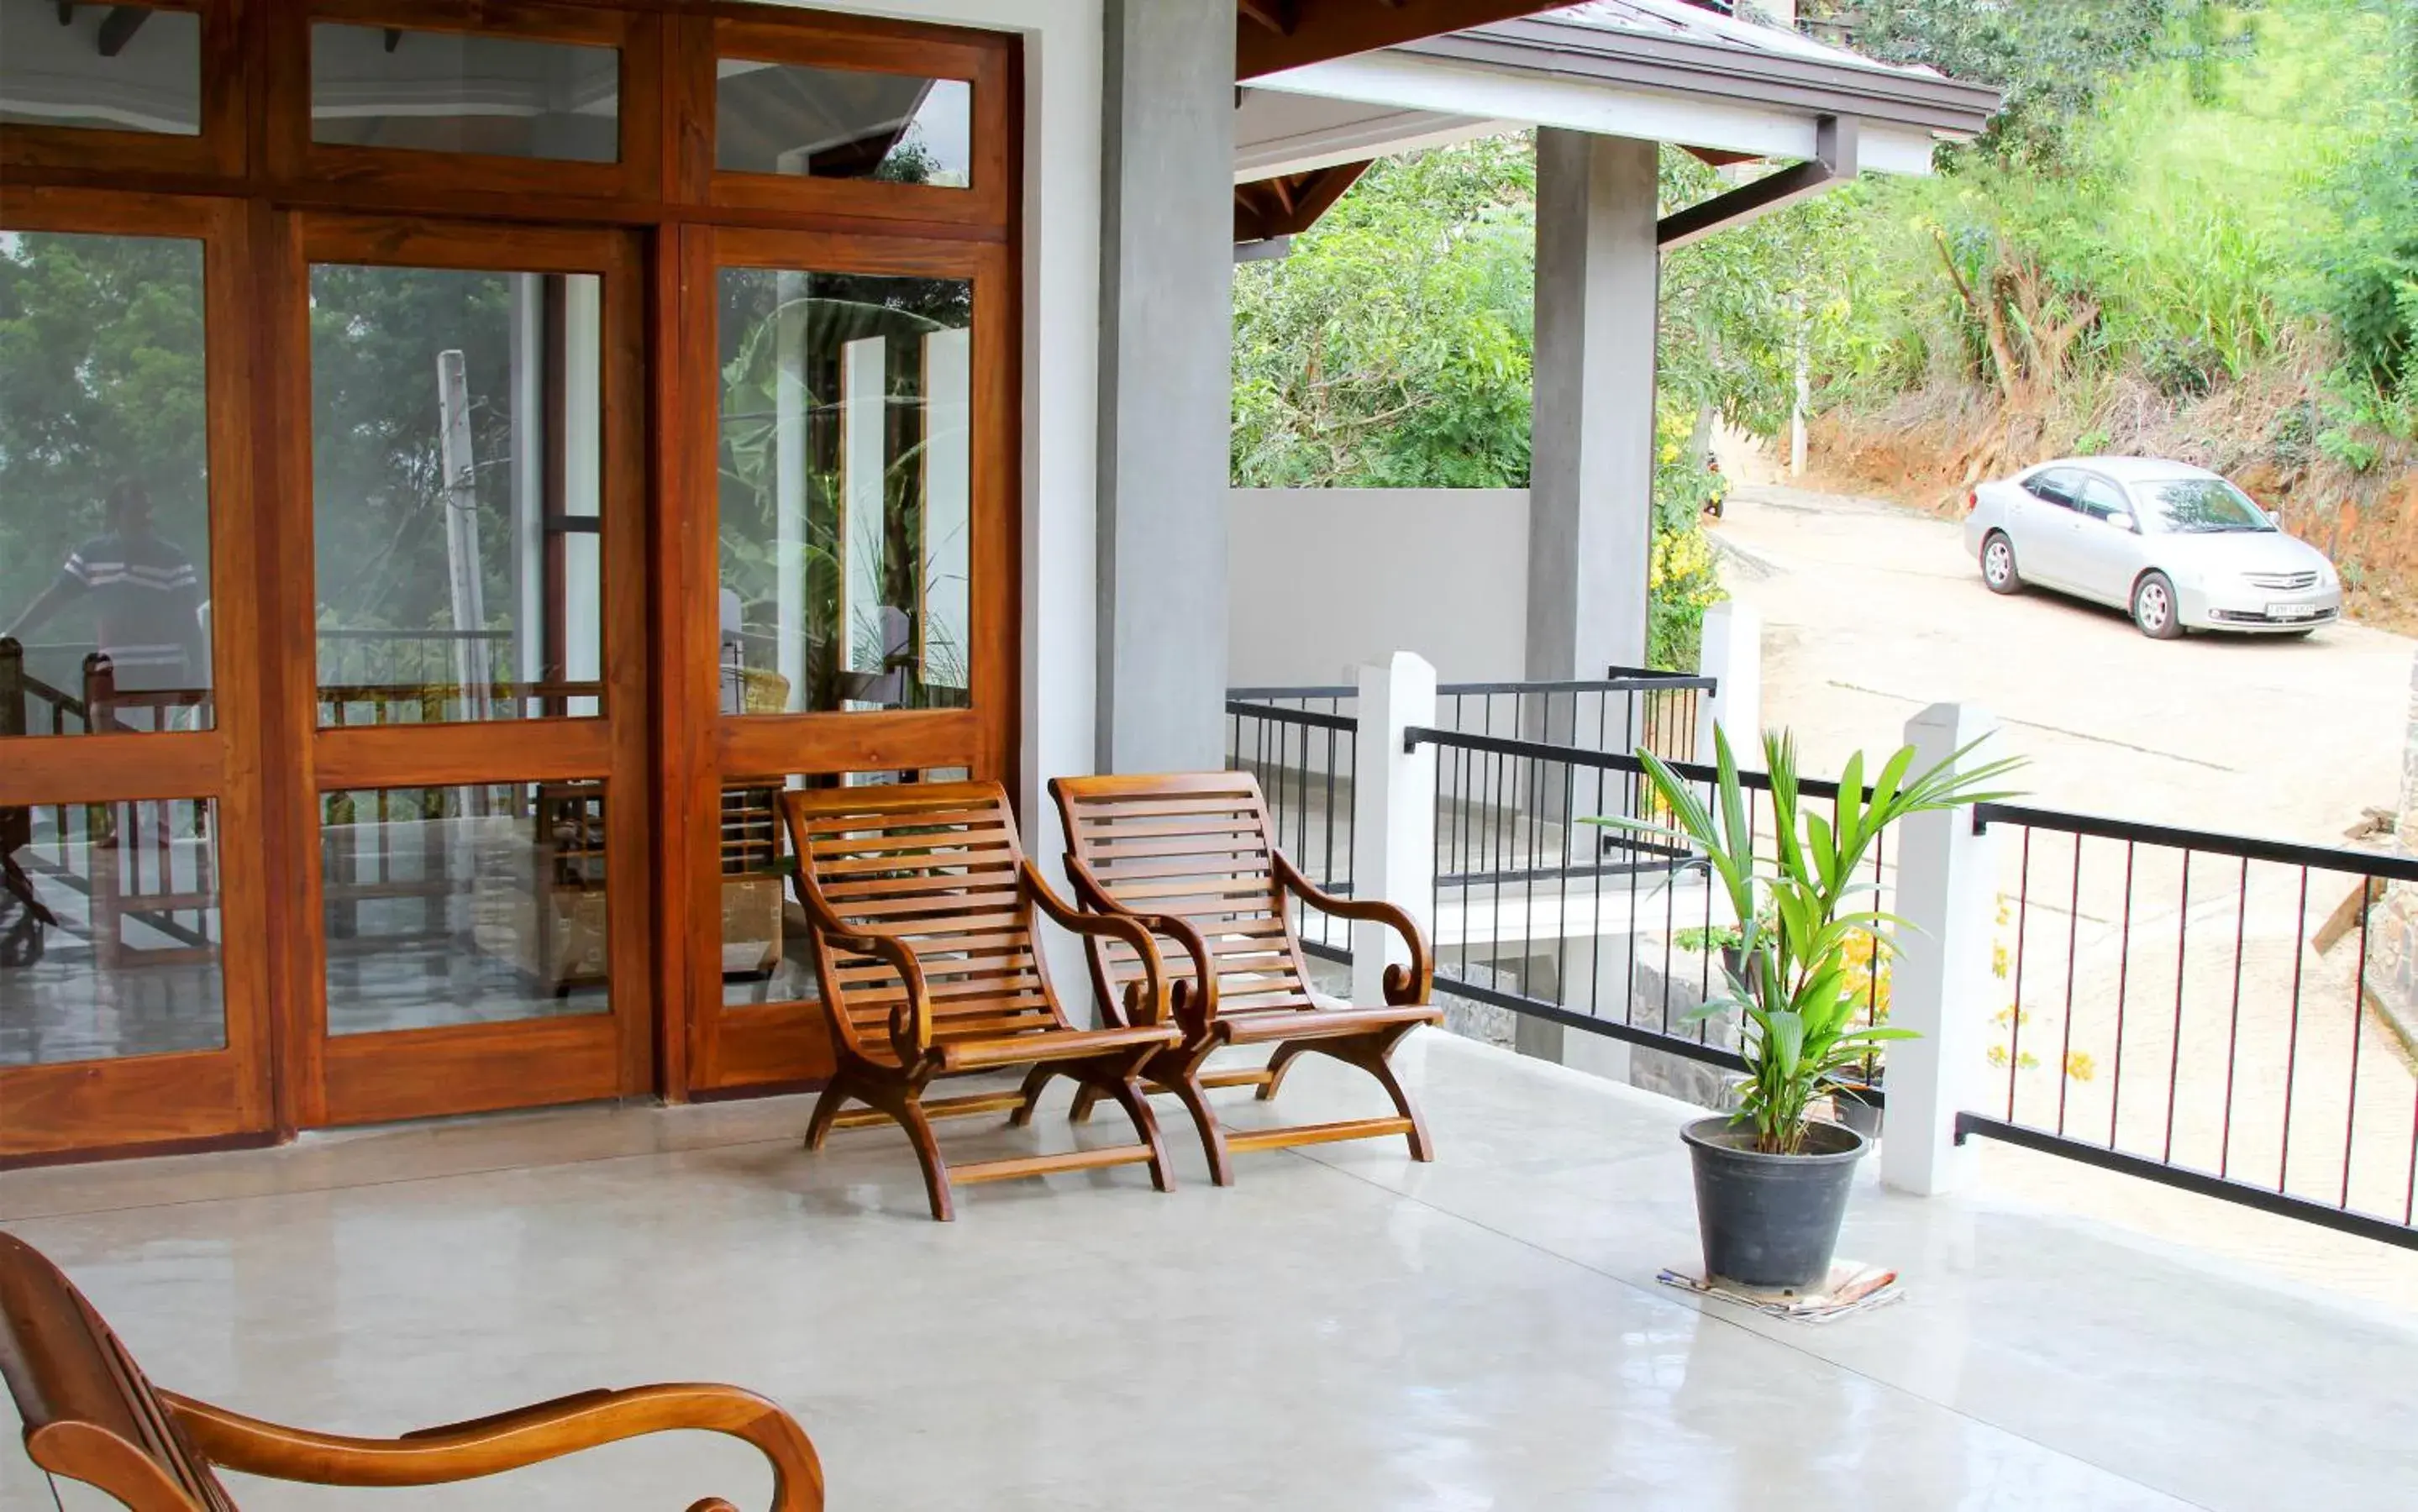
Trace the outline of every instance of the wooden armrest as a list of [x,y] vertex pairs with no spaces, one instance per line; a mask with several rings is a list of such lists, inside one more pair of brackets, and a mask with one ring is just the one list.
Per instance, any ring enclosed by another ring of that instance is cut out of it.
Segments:
[[1125,1009],[1129,1023],[1154,1026],[1166,1022],[1169,1016],[1168,976],[1161,955],[1144,924],[1115,912],[1085,910],[1066,902],[1056,893],[1029,858],[1021,863],[1024,883],[1042,910],[1062,926],[1078,935],[1118,939],[1135,951],[1142,966],[1143,981],[1128,985]]
[[1405,939],[1411,958],[1409,966],[1388,965],[1384,974],[1384,992],[1387,1005],[1402,1006],[1427,1004],[1431,996],[1433,965],[1429,946],[1415,920],[1400,907],[1380,899],[1349,899],[1326,892],[1307,878],[1281,851],[1275,851],[1274,865],[1278,885],[1324,913],[1349,920],[1374,922],[1390,926]]
[[516,1469],[604,1444],[659,1431],[686,1429],[720,1432],[754,1444],[773,1465],[774,1480],[772,1512],[822,1512],[823,1489],[819,1459],[803,1430],[775,1404],[752,1393],[726,1385],[683,1383],[582,1393],[517,1410],[387,1441],[324,1434],[262,1421],[165,1390],[158,1392],[195,1452],[214,1465],[245,1474],[326,1486],[386,1488],[450,1483]]
[[795,874],[796,891],[814,928],[835,947],[854,954],[876,956],[900,974],[905,1000],[893,1009],[889,1028],[893,1046],[903,1066],[912,1066],[929,1056],[934,1043],[930,1001],[926,979],[911,947],[902,939],[883,932],[853,926],[839,918],[803,862]]
[[1141,912],[1118,902],[1083,860],[1070,851],[1064,861],[1085,902],[1100,912],[1133,921],[1151,932],[1173,939],[1189,956],[1194,975],[1188,980],[1176,976],[1170,984],[1170,1001],[1172,1014],[1185,1031],[1187,1045],[1202,1042],[1217,1014],[1217,979],[1205,938],[1187,922],[1172,915]]

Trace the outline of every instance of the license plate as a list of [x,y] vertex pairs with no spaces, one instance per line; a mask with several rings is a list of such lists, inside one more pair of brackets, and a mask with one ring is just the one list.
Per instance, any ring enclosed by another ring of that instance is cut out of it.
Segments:
[[2295,620],[2314,619],[2318,613],[2317,605],[2301,603],[2270,603],[2265,610],[2269,619],[2279,620]]

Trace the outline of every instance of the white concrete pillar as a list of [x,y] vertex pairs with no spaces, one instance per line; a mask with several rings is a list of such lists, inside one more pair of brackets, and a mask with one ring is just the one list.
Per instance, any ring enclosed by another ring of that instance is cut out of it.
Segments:
[[1656,238],[1658,147],[1655,143],[1547,128],[1538,130],[1534,387],[1525,675],[1532,680],[1601,679],[1609,665],[1640,666],[1645,662],[1654,438],[1655,364],[1660,255]]
[[1762,767],[1761,657],[1761,623],[1759,614],[1751,606],[1729,598],[1709,605],[1704,618],[1699,654],[1699,674],[1716,680],[1717,689],[1706,696],[1699,710],[1696,737],[1696,760],[1708,766],[1716,760],[1715,727],[1726,730],[1733,752],[1742,769]]
[[[1969,1174],[1970,1153],[1953,1143],[1954,1119],[1971,1101],[1982,1066],[1994,999],[1991,951],[1995,883],[1990,835],[1975,833],[1971,808],[1909,816],[1896,830],[1897,882],[1892,910],[1905,921],[1891,970],[1890,1024],[1916,1031],[1918,1038],[1891,1042],[1887,1048],[1886,1123],[1881,1153],[1881,1180],[1892,1189],[1926,1196],[1954,1191]],[[1921,711],[1906,725],[1906,741],[1915,747],[1914,771],[1925,771],[1996,728],[1995,721],[1976,705],[1937,703]]]
[[[1358,705],[1354,796],[1353,878],[1354,896],[1389,901],[1411,914],[1433,946],[1435,747],[1422,744],[1414,752],[1403,751],[1404,729],[1435,725],[1437,679],[1434,667],[1414,652],[1397,651],[1383,663],[1362,664],[1357,671]],[[1393,930],[1372,923],[1354,923],[1352,932],[1354,1001],[1370,1005],[1383,1003],[1384,967],[1409,962],[1408,947]]]
[[1098,481],[1098,770],[1122,772],[1215,769],[1222,765],[1227,654],[1227,497],[1230,460],[1235,11],[1228,0],[1106,0],[1105,14]]

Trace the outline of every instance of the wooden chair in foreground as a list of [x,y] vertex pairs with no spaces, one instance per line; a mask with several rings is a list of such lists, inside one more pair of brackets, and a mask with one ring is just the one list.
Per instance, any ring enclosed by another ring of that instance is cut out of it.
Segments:
[[[392,1488],[451,1483],[512,1470],[638,1435],[678,1429],[715,1431],[744,1440],[765,1454],[773,1470],[773,1512],[819,1512],[825,1505],[819,1462],[804,1431],[774,1403],[732,1386],[673,1384],[587,1392],[504,1413],[381,1440],[322,1434],[264,1422],[153,1386],[103,1321],[63,1273],[27,1244],[0,1233],[0,1368],[23,1424],[23,1442],[33,1463],[51,1474],[88,1484],[137,1512],[235,1512],[236,1505],[214,1472],[222,1469],[322,1486]],[[688,1512],[737,1512],[721,1497],[693,1503]]]
[[[1197,1123],[1216,1184],[1231,1184],[1233,1152],[1402,1134],[1415,1160],[1433,1158],[1423,1120],[1389,1063],[1393,1049],[1413,1029],[1443,1019],[1430,1002],[1433,961],[1414,920],[1393,904],[1328,894],[1304,877],[1276,847],[1270,817],[1256,780],[1246,773],[1063,777],[1049,784],[1069,837],[1068,869],[1085,904],[1140,923],[1179,943],[1193,966],[1189,979],[1177,968],[1171,1001],[1184,1042],[1143,1063],[1142,1074],[1153,1089],[1179,1096]],[[1366,1070],[1385,1089],[1398,1116],[1243,1131],[1223,1130],[1204,1093],[1213,1087],[1256,1084],[1259,1100],[1272,1100],[1295,1059],[1313,1050]],[[1411,965],[1385,969],[1383,1006],[1334,1006],[1313,999],[1288,901],[1296,897],[1329,915],[1386,924],[1408,942]],[[1137,958],[1118,936],[1090,939],[1091,970],[1106,1003],[1138,972]],[[1202,1063],[1222,1047],[1272,1044],[1276,1046],[1264,1066],[1204,1072]],[[1089,1114],[1090,1099],[1079,1093],[1076,1118]]]
[[[805,1144],[819,1150],[833,1128],[893,1121],[905,1129],[921,1162],[934,1218],[953,1217],[952,1184],[1145,1162],[1159,1191],[1172,1185],[1155,1118],[1133,1079],[1141,1064],[1176,1045],[1179,1031],[1167,1020],[1165,977],[1148,930],[1131,921],[1081,911],[1055,895],[1022,853],[1004,790],[992,782],[789,790],[781,801],[797,860],[798,894],[815,930],[815,959],[838,1064],[810,1117]],[[1076,1080],[1086,1096],[1114,1099],[1132,1118],[1139,1142],[953,1165],[941,1157],[929,1120],[1007,1110],[1015,1126],[1027,1123],[1041,1090],[1058,1075]],[[1114,939],[1134,954],[1134,988],[1111,1028],[1078,1030],[1064,1013],[1033,935],[1034,908],[1090,939]],[[925,1099],[934,1079],[1028,1066],[1023,1089]],[[851,1099],[873,1111],[841,1115]]]

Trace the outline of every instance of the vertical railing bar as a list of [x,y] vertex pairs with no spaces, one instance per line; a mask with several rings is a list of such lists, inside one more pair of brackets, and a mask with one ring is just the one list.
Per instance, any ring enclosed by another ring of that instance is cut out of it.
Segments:
[[[2282,1122],[2279,1138],[2279,1160],[2276,1190],[2280,1195],[2288,1189],[2292,1112],[2296,1084],[2298,1034],[2303,1000],[2303,956],[2306,951],[2307,906],[2310,868],[2306,864],[2301,865],[2296,927]],[[2366,900],[2367,880],[2363,878],[2360,882],[2363,905]]]
[[2119,955],[2119,979],[2116,1008],[2115,1037],[2110,1089],[2110,1117],[2108,1148],[2118,1149],[2124,1043],[2124,1029],[2129,982],[2130,940],[2133,909],[2134,876],[2136,843],[2127,839]]
[[2076,965],[2078,956],[2079,883],[2084,837],[2078,833],[2073,836],[2073,865],[2069,903],[2069,944],[2060,1050],[2058,1062],[2052,1073],[2058,1089],[2056,1127],[2058,1136],[2065,1134],[2069,1086],[2067,1069],[2071,1062],[2073,1020],[2074,1012]]
[[2352,1169],[2362,1044],[2365,1026],[2364,981],[2370,948],[2369,910],[2364,892],[2358,912],[2360,946],[2351,999],[2351,1052],[2349,1075],[2344,1151],[2339,1206],[2348,1211]]
[[2194,851],[2186,847],[2181,853],[2181,873],[2178,925],[2177,976],[2174,1017],[2171,1031],[2169,1080],[2167,1090],[2162,1163],[2171,1164],[2176,1122],[2181,1050],[2184,1026],[2183,1012],[2189,921],[2190,868]]
[[2017,1073],[2020,1063],[2020,1033],[2024,1016],[2023,990],[2028,938],[2029,864],[2033,829],[2028,824],[2023,827],[2018,882],[2017,928],[2012,1004],[2008,1012],[2010,1033],[2008,1059],[2007,1119],[2017,1123]]
[[2219,1177],[2229,1175],[2230,1142],[2239,1044],[2242,971],[2245,944],[2249,857],[2241,858],[2238,879],[2237,934],[2227,1039],[2220,1139]]

